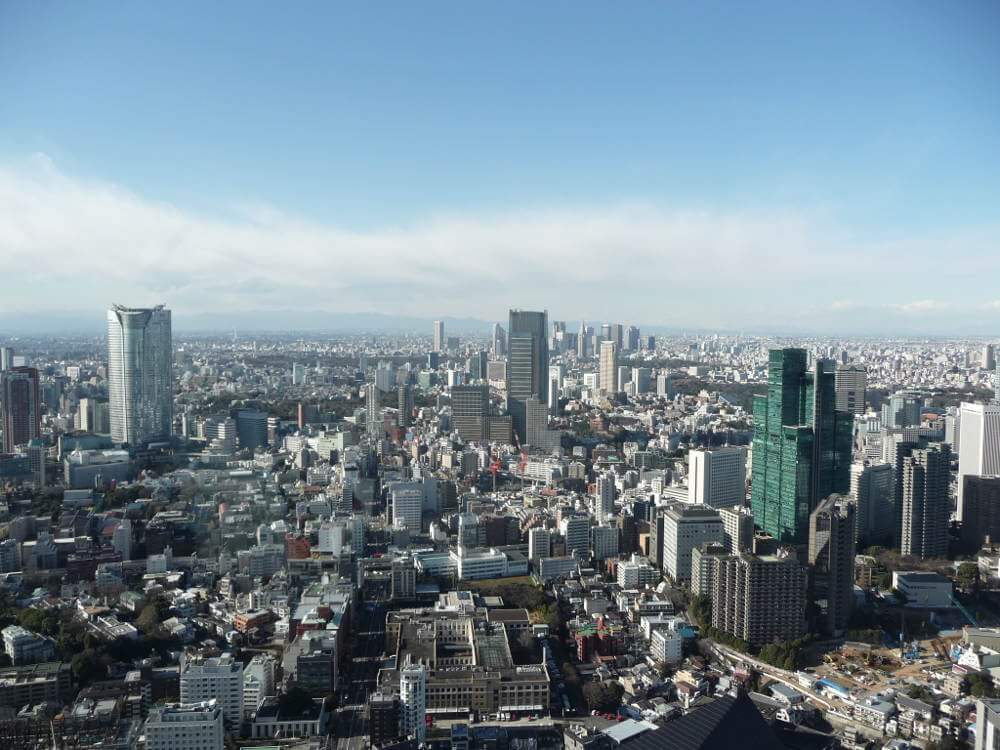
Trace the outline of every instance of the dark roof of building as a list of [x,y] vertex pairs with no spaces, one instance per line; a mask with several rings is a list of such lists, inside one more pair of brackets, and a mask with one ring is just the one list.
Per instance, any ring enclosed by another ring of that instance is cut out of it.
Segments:
[[725,696],[676,720],[657,730],[644,733],[622,744],[628,750],[712,750],[728,748],[739,748],[743,750],[783,750],[783,745],[747,695],[743,694],[736,698]]

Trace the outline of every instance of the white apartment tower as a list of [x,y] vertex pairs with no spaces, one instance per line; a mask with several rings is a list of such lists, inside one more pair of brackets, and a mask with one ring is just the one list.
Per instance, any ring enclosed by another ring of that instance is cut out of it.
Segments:
[[426,707],[427,673],[426,668],[421,664],[407,663],[400,672],[400,698],[401,708],[400,725],[402,736],[411,737],[419,744],[426,739],[426,727],[425,723]]
[[688,502],[692,504],[708,505],[714,508],[741,506],[746,502],[746,473],[747,449],[742,446],[728,446],[719,448],[689,451],[688,482]]
[[200,703],[215,700],[222,711],[225,720],[230,727],[238,727],[243,717],[243,693],[244,677],[241,663],[228,652],[218,657],[204,657],[198,656],[185,658],[182,663],[180,677],[180,698],[182,703]]
[[161,305],[153,308],[131,308],[115,305],[107,312],[108,332],[108,383],[111,435],[113,442],[137,445],[154,440],[167,440],[172,432],[173,410],[173,396],[171,313]]
[[596,481],[595,512],[595,517],[598,523],[604,523],[614,516],[616,488],[615,478],[613,474],[606,472],[598,476]]
[[444,351],[444,322],[436,319],[433,323],[433,351],[438,352]]

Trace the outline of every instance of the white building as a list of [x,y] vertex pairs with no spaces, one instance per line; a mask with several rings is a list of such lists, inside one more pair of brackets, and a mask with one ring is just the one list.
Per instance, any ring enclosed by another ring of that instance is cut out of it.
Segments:
[[976,703],[976,724],[974,750],[994,750],[1000,746],[1000,699],[979,699]]
[[393,526],[398,529],[405,529],[418,534],[421,529],[421,517],[424,494],[423,489],[419,486],[410,486],[411,483],[406,484],[391,488]]
[[663,522],[664,535],[663,546],[663,559],[664,571],[676,582],[688,582],[691,577],[691,551],[706,542],[724,542],[723,523],[718,512],[709,507],[677,504],[666,511]]
[[275,671],[276,673],[275,659],[269,654],[256,654],[243,670],[243,696],[244,712],[247,716],[257,710],[264,698],[270,697],[275,694],[276,684]]
[[413,737],[419,744],[426,739],[426,727],[425,723],[426,707],[427,673],[426,668],[420,664],[406,664],[400,671],[400,701],[401,705],[400,726],[401,734],[405,737]]
[[619,563],[617,567],[617,583],[624,589],[633,589],[656,583],[660,577],[659,571],[645,558],[633,553],[629,560]]
[[477,580],[504,577],[508,576],[508,558],[503,552],[493,549],[482,551],[470,551],[460,547],[457,552],[453,550],[450,554],[457,571],[458,578],[464,580]]
[[4,648],[13,665],[29,664],[47,661],[55,656],[55,645],[52,640],[17,625],[10,625],[1,630],[4,643]]
[[151,709],[145,725],[146,750],[224,750],[224,738],[223,712],[214,700],[195,704],[176,704]]
[[596,486],[596,493],[594,503],[595,517],[598,523],[603,523],[613,517],[615,509],[615,497],[616,493],[615,478],[613,474],[606,472],[597,477]]
[[171,312],[161,305],[151,309],[134,309],[115,305],[107,312],[108,334],[108,389],[112,440],[116,443],[125,443],[134,446],[153,440],[167,440],[172,432],[173,409],[173,362],[171,328]]
[[114,530],[112,538],[112,546],[114,550],[121,554],[123,560],[127,561],[131,559],[132,525],[130,519],[124,518]]
[[180,678],[180,697],[182,704],[201,703],[214,700],[222,710],[226,723],[232,727],[238,727],[243,718],[243,688],[244,682],[242,665],[229,652],[217,657],[207,657],[195,656],[182,659]]
[[718,508],[744,505],[746,496],[746,474],[747,448],[740,446],[729,446],[721,448],[689,450],[688,483],[688,502],[693,504],[707,505]]
[[729,554],[735,554],[752,551],[754,531],[752,511],[745,507],[720,508],[719,514],[723,524],[723,541]]
[[958,494],[957,517],[962,521],[963,513],[963,495],[964,475],[1000,475],[1000,404],[983,404],[963,403],[960,408],[959,417],[960,436],[959,441]]
[[650,638],[650,653],[657,662],[668,664],[679,664],[682,660],[682,651],[683,639],[680,632],[669,627],[659,627],[651,631]]

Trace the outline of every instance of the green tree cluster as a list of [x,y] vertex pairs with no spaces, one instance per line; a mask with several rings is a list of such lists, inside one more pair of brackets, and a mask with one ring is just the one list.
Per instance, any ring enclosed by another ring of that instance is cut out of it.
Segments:
[[610,681],[606,682],[592,681],[583,686],[584,699],[590,709],[605,712],[616,711],[620,705],[624,690],[620,683]]

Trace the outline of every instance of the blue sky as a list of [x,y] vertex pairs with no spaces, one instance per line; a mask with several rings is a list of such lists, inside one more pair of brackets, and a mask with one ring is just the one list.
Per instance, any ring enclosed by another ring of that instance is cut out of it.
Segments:
[[[24,277],[23,292],[0,306],[74,310],[135,294],[194,311],[305,306],[314,309],[499,317],[507,306],[546,306],[558,317],[622,318],[651,323],[778,326],[792,318],[826,331],[864,329],[877,309],[888,327],[933,332],[1000,329],[1000,284],[968,292],[997,267],[1000,250],[1000,6],[996,3],[684,3],[88,3],[0,4],[0,199],[0,261]],[[746,289],[773,276],[791,287],[765,303]],[[831,274],[850,262],[843,285],[830,285]],[[278,266],[295,258],[306,279]],[[94,273],[94,283],[81,291],[79,273]],[[27,271],[32,255],[53,263]]]

